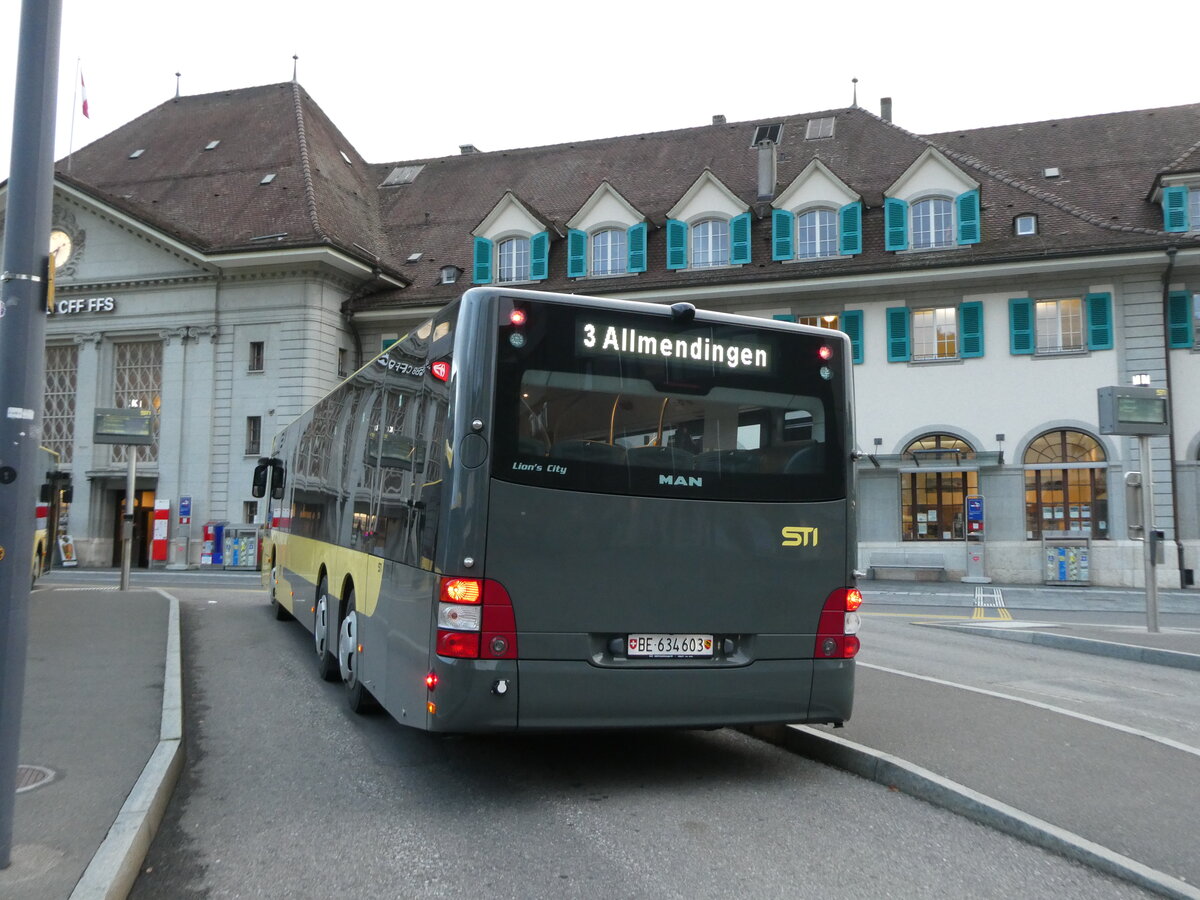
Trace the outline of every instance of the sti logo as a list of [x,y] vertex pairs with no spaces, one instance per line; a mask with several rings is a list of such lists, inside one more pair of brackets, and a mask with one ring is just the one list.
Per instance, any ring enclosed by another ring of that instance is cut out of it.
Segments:
[[788,547],[801,546],[808,546],[817,547],[819,534],[817,527],[805,526],[791,526],[782,528],[782,546]]
[[450,363],[445,361],[441,361],[432,363],[431,370],[434,377],[443,382],[448,381],[450,370]]

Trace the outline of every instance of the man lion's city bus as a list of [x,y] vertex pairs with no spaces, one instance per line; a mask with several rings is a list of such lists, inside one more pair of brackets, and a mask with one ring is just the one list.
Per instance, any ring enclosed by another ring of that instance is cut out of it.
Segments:
[[850,345],[839,331],[698,310],[686,302],[667,305],[476,287],[392,345],[282,432],[255,472],[254,496],[270,496],[272,526],[263,544],[264,582],[278,618],[293,617],[312,632],[318,673],[342,681],[354,711],[381,705],[402,724],[439,732],[636,727],[689,728],[788,722],[842,723],[851,715],[861,595],[854,585],[855,531]]

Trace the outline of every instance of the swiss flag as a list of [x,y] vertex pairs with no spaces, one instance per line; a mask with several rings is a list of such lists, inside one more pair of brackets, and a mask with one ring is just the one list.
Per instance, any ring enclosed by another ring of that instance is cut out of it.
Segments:
[[83,73],[80,71],[82,105],[82,113],[86,118],[90,118],[88,101]]

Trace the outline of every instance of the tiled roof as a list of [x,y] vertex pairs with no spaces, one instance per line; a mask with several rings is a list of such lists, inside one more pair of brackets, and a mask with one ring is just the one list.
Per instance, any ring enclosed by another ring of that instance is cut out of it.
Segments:
[[[363,299],[362,304],[429,304],[449,299],[463,287],[439,285],[439,269],[454,264],[470,279],[472,232],[508,191],[548,223],[552,238],[548,289],[618,292],[687,284],[731,284],[1006,261],[1022,258],[1159,247],[1182,239],[1162,232],[1161,210],[1147,198],[1159,175],[1197,167],[1200,104],[918,136],[857,107],[573,143],[376,164],[367,164],[299,85],[287,83],[171,100],[76,153],[66,180],[211,254],[264,247],[255,237],[286,234],[271,247],[331,244],[412,282],[405,289]],[[859,255],[791,264],[771,263],[769,205],[758,201],[758,152],[751,144],[756,125],[782,123],[778,147],[776,197],[816,157],[864,200],[863,251]],[[886,190],[931,145],[981,185],[984,241],[951,251],[893,254],[883,249],[882,202]],[[662,229],[668,212],[706,168],[756,213],[750,266],[677,272],[667,271]],[[605,179],[650,222],[647,271],[636,276],[576,281],[565,278],[565,225]],[[1012,218],[1028,212],[1039,216],[1039,234],[1033,240],[1013,235]],[[806,123],[822,116],[836,119],[833,137],[806,141]],[[410,183],[382,186],[398,166],[418,170]]]

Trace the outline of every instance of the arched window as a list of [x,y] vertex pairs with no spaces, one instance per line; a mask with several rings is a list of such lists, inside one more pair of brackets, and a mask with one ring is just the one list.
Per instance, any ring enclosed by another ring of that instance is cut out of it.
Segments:
[[691,229],[692,249],[692,267],[697,268],[730,265],[730,240],[729,221],[721,219],[710,219],[698,223]]
[[837,219],[835,212],[829,209],[816,209],[796,214],[796,259],[810,259],[837,256],[839,252],[838,246]]
[[515,237],[500,242],[497,248],[498,283],[530,281],[530,242],[529,238]]
[[912,227],[912,249],[926,249],[946,247],[955,245],[953,206],[949,199],[939,198],[931,198],[913,203],[911,207]]
[[591,275],[609,275],[624,274],[627,269],[627,238],[625,229],[607,229],[596,232],[591,238]]
[[905,541],[965,540],[964,520],[966,496],[978,493],[978,472],[974,459],[974,450],[969,443],[951,434],[930,434],[913,441],[903,450],[904,463],[901,470],[902,500],[902,534]]
[[1065,532],[1098,538],[1108,538],[1107,483],[1107,463],[1103,448],[1093,436],[1078,431],[1058,430],[1042,434],[1030,443],[1024,455],[1026,499],[1026,539],[1039,539],[1047,532]]

